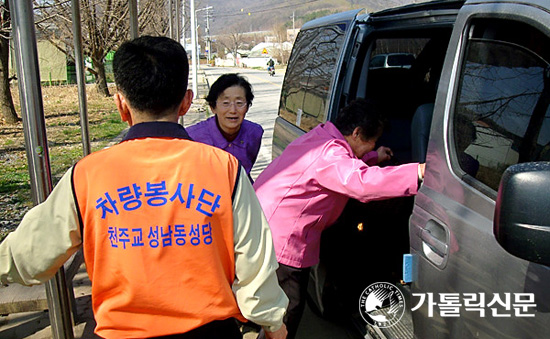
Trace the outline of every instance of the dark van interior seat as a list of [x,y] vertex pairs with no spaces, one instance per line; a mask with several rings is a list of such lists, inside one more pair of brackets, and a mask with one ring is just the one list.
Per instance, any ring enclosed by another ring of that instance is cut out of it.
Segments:
[[419,106],[416,110],[412,118],[410,135],[411,137],[411,158],[412,162],[424,163],[426,160],[427,149],[433,113],[434,105],[433,103],[427,103]]
[[415,106],[412,105],[410,86],[410,70],[406,68],[381,68],[379,69],[373,69],[369,71],[367,82],[367,95],[378,102],[388,122],[387,128],[377,142],[377,146],[385,146],[391,148],[394,155],[394,159],[386,165],[395,165],[411,162],[411,119]]
[[390,118],[388,120],[388,128],[382,135],[377,142],[377,146],[385,146],[390,148],[394,155],[393,159],[389,165],[397,165],[412,162],[411,153],[411,123],[410,119],[402,118]]

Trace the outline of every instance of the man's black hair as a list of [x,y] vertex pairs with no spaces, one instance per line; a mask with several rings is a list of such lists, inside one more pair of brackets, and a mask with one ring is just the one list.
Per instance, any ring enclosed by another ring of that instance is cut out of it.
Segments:
[[344,136],[351,135],[357,126],[361,128],[361,135],[364,140],[379,136],[383,132],[386,122],[386,120],[383,115],[376,102],[371,99],[360,99],[362,98],[351,101],[348,105],[341,109],[337,118],[334,124]]
[[221,75],[212,85],[208,94],[206,100],[211,107],[215,108],[218,97],[228,88],[237,85],[241,87],[245,90],[245,95],[248,106],[252,106],[252,101],[254,97],[250,83],[243,77],[235,73]]
[[176,108],[182,101],[186,92],[188,84],[189,66],[187,55],[181,44],[167,37],[142,36],[138,38],[125,42],[116,51],[113,62],[114,79],[118,89],[126,98],[131,106],[140,111],[161,116],[165,114],[168,110]]

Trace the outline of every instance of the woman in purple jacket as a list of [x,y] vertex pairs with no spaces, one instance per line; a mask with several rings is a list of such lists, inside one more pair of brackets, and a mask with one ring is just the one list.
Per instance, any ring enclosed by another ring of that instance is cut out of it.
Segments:
[[241,162],[250,178],[250,172],[258,156],[263,133],[263,129],[260,125],[244,119],[254,97],[250,83],[243,77],[236,74],[223,74],[212,85],[206,99],[214,116],[185,129],[193,140],[220,148],[234,155]]
[[372,101],[357,99],[341,111],[335,123],[328,122],[320,125],[293,141],[257,178],[254,187],[271,229],[279,266],[277,273],[280,284],[290,301],[284,320],[288,331],[288,338],[294,338],[305,306],[309,269],[319,261],[321,232],[336,221],[350,198],[363,202],[415,195],[424,174],[424,164],[412,163],[399,166],[378,167],[373,165],[391,158],[393,152],[383,145],[374,151],[375,145],[383,130],[385,120]]

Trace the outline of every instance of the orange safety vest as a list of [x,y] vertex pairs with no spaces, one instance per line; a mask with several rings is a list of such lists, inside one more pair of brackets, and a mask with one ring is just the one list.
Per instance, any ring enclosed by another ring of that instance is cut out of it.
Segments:
[[183,333],[213,321],[233,317],[246,322],[240,312],[231,288],[235,275],[232,198],[240,167],[237,159],[222,150],[185,139],[163,138],[143,138],[125,141],[111,148],[94,153],[79,161],[73,172],[73,185],[83,228],[83,245],[86,267],[92,283],[92,305],[97,324],[96,333],[103,338],[141,338]]

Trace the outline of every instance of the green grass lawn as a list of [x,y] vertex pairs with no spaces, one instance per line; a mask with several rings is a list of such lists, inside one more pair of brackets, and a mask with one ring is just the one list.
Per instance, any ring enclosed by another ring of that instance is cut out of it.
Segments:
[[[77,92],[75,85],[43,88],[45,122],[52,181],[54,186],[67,169],[83,157],[83,151]],[[9,223],[8,230],[14,230],[13,224],[17,225],[21,216],[16,211],[20,209],[27,209],[33,205],[30,183],[30,176],[27,161],[22,123],[15,125],[0,125],[0,220],[5,224]],[[88,126],[90,143],[92,152],[105,148],[127,127],[126,123],[121,121],[112,97],[103,97],[96,93],[92,87],[87,95],[88,103]],[[0,230],[0,241],[8,233]],[[18,104],[17,92],[12,90],[15,100]],[[16,103],[16,109],[19,113],[19,107]]]

